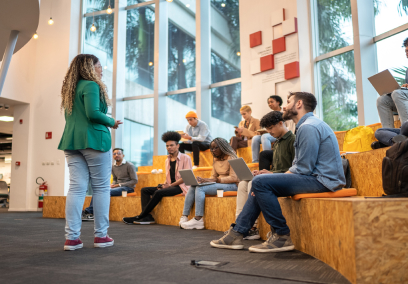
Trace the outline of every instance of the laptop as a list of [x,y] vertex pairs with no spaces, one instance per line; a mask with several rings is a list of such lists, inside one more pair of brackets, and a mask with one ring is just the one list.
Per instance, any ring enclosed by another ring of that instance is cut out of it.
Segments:
[[198,182],[192,170],[190,169],[186,169],[188,170],[179,170],[179,172],[185,184],[189,186],[202,186],[206,185],[215,184],[215,182],[210,182],[198,183]]
[[406,90],[406,88],[401,88],[397,81],[395,79],[392,75],[390,71],[387,69],[375,75],[368,78],[368,79],[379,94],[380,96],[392,93],[393,91],[398,89],[402,89]]
[[243,181],[251,181],[253,178],[254,177],[252,173],[243,159],[244,158],[238,158],[236,159],[228,160],[228,161],[240,180]]

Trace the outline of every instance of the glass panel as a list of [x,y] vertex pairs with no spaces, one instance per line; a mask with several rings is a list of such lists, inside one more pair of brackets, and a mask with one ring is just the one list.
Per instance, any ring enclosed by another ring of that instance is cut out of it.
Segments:
[[112,57],[113,55],[113,28],[114,18],[113,14],[103,14],[105,15],[95,16],[94,18],[94,22],[96,29],[95,33],[90,30],[93,23],[93,17],[89,17],[85,18],[85,38],[83,48],[83,53],[88,54],[92,54],[98,57],[103,67],[103,76],[102,80],[106,85],[108,89],[108,93],[110,98],[112,97],[112,83],[113,61]]
[[316,0],[317,6],[318,28],[318,54],[321,55],[340,48],[354,44],[353,43],[353,33],[350,0]]
[[241,76],[240,47],[239,13],[239,0],[211,0],[211,51],[212,83],[238,78]]
[[173,1],[168,6],[169,27],[168,40],[169,45],[168,50],[168,89],[169,91],[187,88],[195,86],[195,31],[196,27],[195,22],[195,1],[181,0],[183,1]]
[[234,135],[234,126],[238,126],[238,125],[242,118],[240,114],[241,102],[241,83],[235,84],[217,88],[213,88],[211,91],[211,134],[213,138],[220,137],[224,138],[228,140]]
[[152,0],[127,0],[127,6],[128,6],[141,3],[150,1]]
[[350,129],[358,126],[356,84],[354,65],[354,50],[322,61],[321,60],[318,64],[322,102],[317,102],[322,104],[323,114],[322,119],[335,131],[341,131]]
[[126,78],[125,95],[126,97],[153,94],[154,74],[154,27],[155,19],[154,4],[140,8],[127,11],[127,24],[126,47]]
[[176,130],[176,131],[180,130],[184,131],[187,125],[187,122],[185,116],[189,111],[196,111],[196,92],[190,92],[186,93],[168,96],[166,98],[166,102],[167,114],[166,112],[167,120],[167,130]]
[[405,83],[405,73],[408,66],[407,57],[405,53],[405,47],[403,47],[403,41],[408,38],[408,31],[406,31],[388,38],[376,43],[377,45],[378,71],[382,71],[386,69],[389,69],[396,79],[401,85]]
[[115,3],[115,0],[85,0],[84,3],[84,9],[85,13],[90,13],[95,11],[99,11],[108,9],[109,4],[112,7],[110,8],[114,8]]
[[376,35],[378,35],[398,27],[407,23],[408,7],[408,1],[402,0],[374,0],[375,12],[375,21]]
[[153,149],[154,129],[153,125],[154,117],[154,101],[153,97],[148,99],[144,99],[128,101],[124,101],[124,136],[123,147],[126,160],[132,162],[136,168],[140,166],[153,165]]

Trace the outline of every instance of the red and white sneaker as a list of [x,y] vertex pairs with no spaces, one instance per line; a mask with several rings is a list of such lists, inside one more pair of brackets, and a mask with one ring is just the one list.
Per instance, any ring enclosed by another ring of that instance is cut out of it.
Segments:
[[97,237],[94,238],[94,247],[97,248],[101,248],[113,246],[114,242],[114,240],[107,235],[107,236],[103,238]]
[[64,245],[64,250],[69,251],[76,250],[82,248],[83,248],[83,244],[81,240],[79,238],[75,240],[66,240],[65,244]]

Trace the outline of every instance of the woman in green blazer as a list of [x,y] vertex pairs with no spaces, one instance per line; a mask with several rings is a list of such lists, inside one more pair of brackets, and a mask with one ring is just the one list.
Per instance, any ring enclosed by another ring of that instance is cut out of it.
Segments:
[[94,228],[95,234],[94,247],[103,247],[112,246],[114,242],[106,233],[109,226],[110,184],[110,179],[112,163],[111,138],[108,126],[116,130],[121,122],[107,116],[109,100],[106,87],[102,81],[102,67],[97,56],[86,54],[80,54],[73,59],[64,80],[61,93],[62,97],[61,109],[65,112],[66,125],[58,149],[63,150],[67,160],[70,176],[70,184],[66,202],[66,240],[64,250],[74,250],[84,247],[79,237],[82,223],[81,214],[89,179],[92,183],[94,203]]

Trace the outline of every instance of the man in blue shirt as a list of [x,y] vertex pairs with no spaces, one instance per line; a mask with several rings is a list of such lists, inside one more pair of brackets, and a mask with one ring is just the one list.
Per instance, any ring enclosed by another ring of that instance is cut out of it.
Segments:
[[324,122],[313,115],[317,102],[313,94],[302,92],[289,94],[287,105],[284,109],[283,118],[286,120],[291,119],[296,123],[295,156],[292,166],[286,173],[265,174],[256,176],[252,181],[252,191],[241,213],[223,238],[211,242],[211,246],[219,248],[236,249],[243,249],[243,238],[251,228],[261,211],[266,221],[271,227],[271,231],[268,235],[268,239],[262,244],[249,247],[250,252],[277,252],[293,250],[294,246],[290,237],[290,232],[278,201],[278,197],[290,196],[303,193],[316,193],[340,190],[346,184],[337,140],[331,128]]

